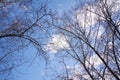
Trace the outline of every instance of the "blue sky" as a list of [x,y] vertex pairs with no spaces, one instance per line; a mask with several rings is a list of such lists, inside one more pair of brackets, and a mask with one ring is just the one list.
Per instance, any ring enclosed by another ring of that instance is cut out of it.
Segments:
[[[25,49],[25,51],[26,49],[25,54],[27,54],[28,57],[31,62],[32,63],[28,63],[18,68],[20,69],[18,69],[19,71],[14,73],[13,75],[15,76],[15,80],[43,80],[45,71],[46,69],[46,67],[44,59],[40,57],[36,57],[33,61],[33,63],[31,59],[33,58],[30,58],[34,55],[35,51],[35,50],[31,45],[29,48]],[[69,9],[75,4],[75,0],[48,0],[49,7],[54,11],[55,10],[59,12],[60,14],[64,11],[68,10]],[[56,63],[52,63],[51,66],[53,66],[57,64],[57,61]],[[45,80],[49,80],[49,76],[48,79],[46,76]]]
[[63,13],[62,12],[67,10],[71,8],[75,3],[76,0],[48,0],[49,4],[50,7],[55,10],[59,11],[59,13]]

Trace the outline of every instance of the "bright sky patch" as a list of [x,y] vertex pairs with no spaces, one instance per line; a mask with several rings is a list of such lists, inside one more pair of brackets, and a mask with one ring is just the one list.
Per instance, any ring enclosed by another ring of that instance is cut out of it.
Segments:
[[57,35],[52,35],[51,39],[50,40],[47,45],[47,50],[51,52],[49,53],[57,53],[57,51],[61,49],[65,49],[69,47],[69,44],[68,44],[66,39],[64,35],[60,34],[55,34]]

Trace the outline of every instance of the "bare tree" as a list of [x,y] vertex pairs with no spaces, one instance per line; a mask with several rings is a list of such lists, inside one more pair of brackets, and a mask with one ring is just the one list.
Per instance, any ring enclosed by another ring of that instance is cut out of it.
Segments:
[[79,67],[76,68],[79,70],[75,70],[78,72],[75,77],[79,80],[119,80],[120,78],[120,48],[119,50],[120,44],[120,5],[119,7],[120,2],[119,0],[115,1],[111,0],[100,0],[94,1],[91,0],[89,1],[83,5],[77,4],[80,5],[70,11],[69,13],[65,13],[63,17],[61,18],[62,22],[63,25],[53,25],[65,36],[66,36],[67,43],[69,44],[69,49],[65,49],[61,51],[65,51],[64,52],[58,55],[62,56],[64,55],[68,57],[71,57],[73,60]]
[[[46,53],[44,51],[42,47],[42,46],[44,43],[44,39],[49,36],[48,31],[50,29],[48,29],[54,19],[54,13],[50,10],[49,10],[47,6],[47,2],[44,3],[40,1],[37,1],[36,5],[32,0],[1,0],[0,3],[0,80],[8,79],[7,78],[7,74],[8,76],[10,71],[16,67],[24,63],[24,60],[22,61],[23,54],[21,50],[25,49],[25,47],[32,45],[36,48],[38,53],[46,59],[47,59]],[[21,60],[18,62],[16,61]],[[34,1],[35,3],[35,0]]]

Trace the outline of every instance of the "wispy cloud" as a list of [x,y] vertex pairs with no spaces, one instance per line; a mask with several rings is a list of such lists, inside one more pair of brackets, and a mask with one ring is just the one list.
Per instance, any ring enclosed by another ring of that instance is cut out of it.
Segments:
[[61,49],[65,49],[69,48],[69,44],[68,44],[66,39],[64,35],[60,34],[54,34],[56,35],[52,35],[51,39],[49,41],[46,46],[46,50],[50,52],[51,53],[57,53],[57,51]]

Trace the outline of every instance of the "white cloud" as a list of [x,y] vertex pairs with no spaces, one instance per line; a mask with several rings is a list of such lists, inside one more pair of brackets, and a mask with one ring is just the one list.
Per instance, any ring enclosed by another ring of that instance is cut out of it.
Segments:
[[[84,7],[82,8],[84,9],[77,10],[75,14],[77,15],[77,18],[78,22],[83,29],[87,29],[91,26],[93,25],[97,22],[96,17],[98,16],[94,13],[92,13],[95,12],[96,8],[96,6],[86,6]],[[87,11],[87,9],[88,9],[88,10]],[[90,11],[89,12],[89,10],[90,10]],[[91,11],[92,11],[92,12],[91,12]]]
[[98,35],[97,33],[97,38],[100,38],[103,33],[105,30],[102,26],[100,28],[99,26]]
[[[86,35],[90,33],[88,32],[92,32],[90,36],[91,38],[95,38],[97,35],[97,39],[99,39],[103,33],[104,32],[104,28],[101,26],[100,26],[98,31],[97,28],[95,25],[97,25],[98,20],[103,20],[103,17],[98,16],[101,15],[102,15],[102,12],[99,7],[98,9],[98,6],[93,6],[95,5],[91,6],[87,5],[85,6],[81,9],[76,11],[75,14],[77,17],[77,21],[82,29],[85,30]],[[97,15],[98,14],[100,15]]]
[[95,40],[97,39],[95,38],[100,39],[105,30],[102,26],[99,26],[99,28],[98,27],[94,27],[99,29],[94,29],[91,31],[90,37],[91,37]]
[[[77,21],[80,25],[80,27],[86,31],[86,34],[88,34],[91,28],[95,26],[94,25],[98,22],[98,16],[99,15],[95,14],[97,10],[97,13],[102,14],[99,12],[101,11],[97,9],[97,6],[89,6],[87,5],[81,9],[76,11],[75,14],[76,16],[77,14]],[[99,34],[101,34],[100,31]],[[100,17],[99,16],[99,18],[100,18]],[[101,19],[102,19],[102,18],[101,17]]]
[[47,44],[46,47],[48,52],[49,51],[51,53],[57,53],[57,51],[61,49],[65,49],[69,48],[69,45],[64,35],[60,34],[56,34],[58,35],[52,35],[51,39],[50,40]]
[[89,75],[85,72],[82,66],[83,65],[76,65],[74,66],[67,66],[67,68],[69,72],[70,73],[71,73],[70,77],[74,80],[80,80],[81,78],[84,79],[82,78],[90,79]]
[[114,43],[110,42],[108,44],[108,49],[112,49],[113,48],[113,44]]
[[112,10],[111,8],[111,11],[116,12],[119,10],[120,10],[120,0],[105,0],[108,6],[111,6]]
[[[100,67],[98,66],[102,64],[102,62],[98,56],[94,54],[94,55],[90,57],[90,60],[89,58],[87,63],[86,61],[86,66],[89,66],[90,64],[94,66],[95,68]],[[89,63],[88,64],[88,62],[89,62]]]
[[[104,20],[104,17],[103,19],[104,16],[100,17],[100,15],[103,15],[102,10],[103,8],[98,7],[100,6],[93,5],[85,5],[83,8],[76,11],[75,14],[77,18],[77,22],[80,24],[81,28],[85,29],[88,33],[90,30],[91,26],[95,25],[98,21],[99,20]],[[117,1],[113,0],[102,0],[105,1],[104,4],[106,1],[106,5],[111,9],[108,11],[112,11],[113,15],[116,11],[117,13],[120,9],[120,0],[115,0]],[[99,5],[99,3],[97,4]]]
[[[90,77],[86,72],[85,70],[84,72],[84,67],[81,66],[83,65],[78,64],[72,67],[73,66],[67,66],[67,69],[71,72],[72,76],[71,77],[75,80],[80,80],[80,78],[90,79],[91,80]],[[94,54],[94,55],[89,58],[88,61],[91,63],[89,64],[87,61],[86,64],[87,68],[89,66],[90,68],[90,64],[92,65],[97,69],[102,63],[102,62],[98,56]],[[95,76],[97,74],[93,72]]]

